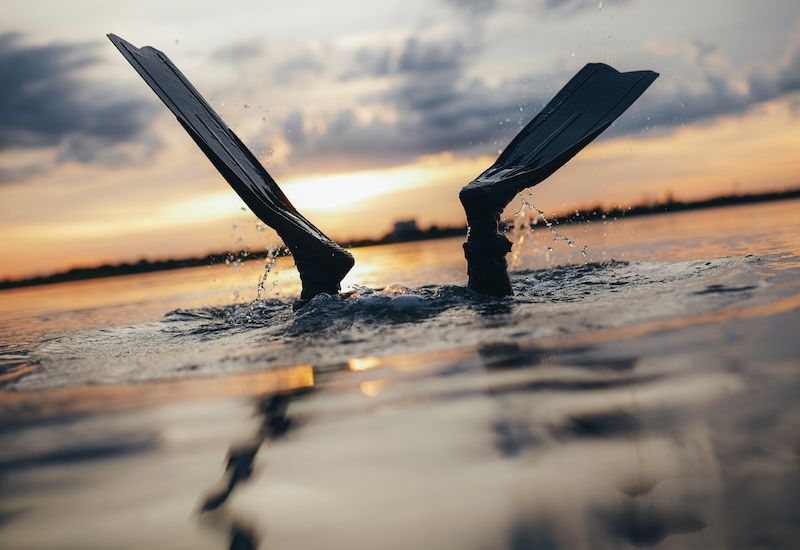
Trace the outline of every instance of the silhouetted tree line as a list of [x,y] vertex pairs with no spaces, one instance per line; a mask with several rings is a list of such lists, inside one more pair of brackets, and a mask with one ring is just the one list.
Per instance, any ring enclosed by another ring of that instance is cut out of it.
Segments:
[[[134,263],[107,264],[95,267],[75,268],[60,273],[14,280],[8,279],[0,281],[0,289],[4,289],[106,277],[138,274],[191,267],[206,266],[225,263],[231,264],[249,260],[266,259],[267,252],[254,252],[243,250],[236,252],[212,253],[202,257],[156,260],[141,259]],[[752,194],[740,194],[721,196],[692,202],[678,201],[669,196],[664,201],[625,207],[619,206],[610,208],[599,206],[577,210],[547,218],[554,225],[569,223],[580,223],[601,220],[615,219],[671,212],[676,212],[800,198],[800,188],[790,190]],[[353,248],[395,243],[419,241],[466,235],[466,226],[439,227],[434,225],[425,230],[408,231],[398,234],[391,232],[378,239],[351,240],[340,244],[346,248]],[[278,255],[287,255],[287,250],[281,249]],[[508,221],[505,226],[510,227],[512,223]]]

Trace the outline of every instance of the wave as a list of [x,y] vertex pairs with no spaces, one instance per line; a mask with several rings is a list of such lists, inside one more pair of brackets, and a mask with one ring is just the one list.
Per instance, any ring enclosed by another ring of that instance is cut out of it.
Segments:
[[513,273],[514,297],[499,299],[479,295],[459,285],[432,285],[410,288],[397,284],[380,289],[359,287],[338,296],[320,294],[294,313],[291,300],[272,299],[243,304],[168,311],[161,320],[133,326],[103,329],[48,342],[29,356],[37,369],[12,383],[12,390],[111,382],[132,382],[188,376],[209,376],[299,364],[329,365],[343,363],[354,357],[399,355],[496,343],[565,337],[603,329],[623,328],[658,319],[684,317],[706,313],[757,291],[762,284],[753,268],[756,258],[724,258],[708,260],[677,262],[610,262],[575,264]]

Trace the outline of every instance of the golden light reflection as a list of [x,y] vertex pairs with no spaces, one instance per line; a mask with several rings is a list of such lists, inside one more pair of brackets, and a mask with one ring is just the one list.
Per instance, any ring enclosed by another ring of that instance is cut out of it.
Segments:
[[271,369],[228,376],[152,382],[143,384],[99,385],[24,392],[10,392],[0,391],[0,418],[26,418],[32,415],[42,417],[123,409],[176,401],[238,396],[256,396],[310,387],[314,385],[314,374],[312,365],[299,365],[286,368]]
[[374,380],[364,381],[359,384],[359,388],[362,394],[368,397],[375,397],[379,395],[383,391],[385,387],[388,383],[388,379],[378,379]]
[[381,359],[377,357],[373,356],[368,356],[366,357],[356,358],[352,358],[348,360],[348,368],[352,371],[356,372],[368,370],[376,367],[381,364]]
[[11,369],[4,372],[0,375],[0,382],[5,383],[18,378],[24,375],[35,371],[37,368],[33,365],[23,365]]

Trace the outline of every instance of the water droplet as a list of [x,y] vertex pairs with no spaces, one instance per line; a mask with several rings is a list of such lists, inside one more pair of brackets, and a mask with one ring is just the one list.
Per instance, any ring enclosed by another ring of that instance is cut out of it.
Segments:
[[[267,250],[266,262],[265,265],[264,270],[259,280],[257,287],[257,294],[255,299],[250,304],[249,310],[252,313],[257,306],[257,304],[261,299],[262,294],[265,290],[268,276],[273,269],[280,254],[280,248],[271,245]],[[273,287],[276,285],[273,282]]]

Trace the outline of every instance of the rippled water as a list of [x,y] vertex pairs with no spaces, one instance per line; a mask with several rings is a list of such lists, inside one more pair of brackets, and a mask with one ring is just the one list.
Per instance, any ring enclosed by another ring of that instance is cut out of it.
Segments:
[[263,265],[206,268],[0,292],[2,359],[0,408],[0,539],[11,547],[330,548],[790,548],[798,544],[800,425],[798,362],[800,322],[800,205],[797,201],[557,228],[576,243],[575,249],[558,243],[547,228],[535,229],[513,277],[515,297],[501,300],[483,298],[463,289],[463,262],[458,239],[353,250],[358,262],[342,297],[319,296],[296,314],[290,308],[298,287],[287,259],[281,259],[265,285],[266,300],[253,302]]

